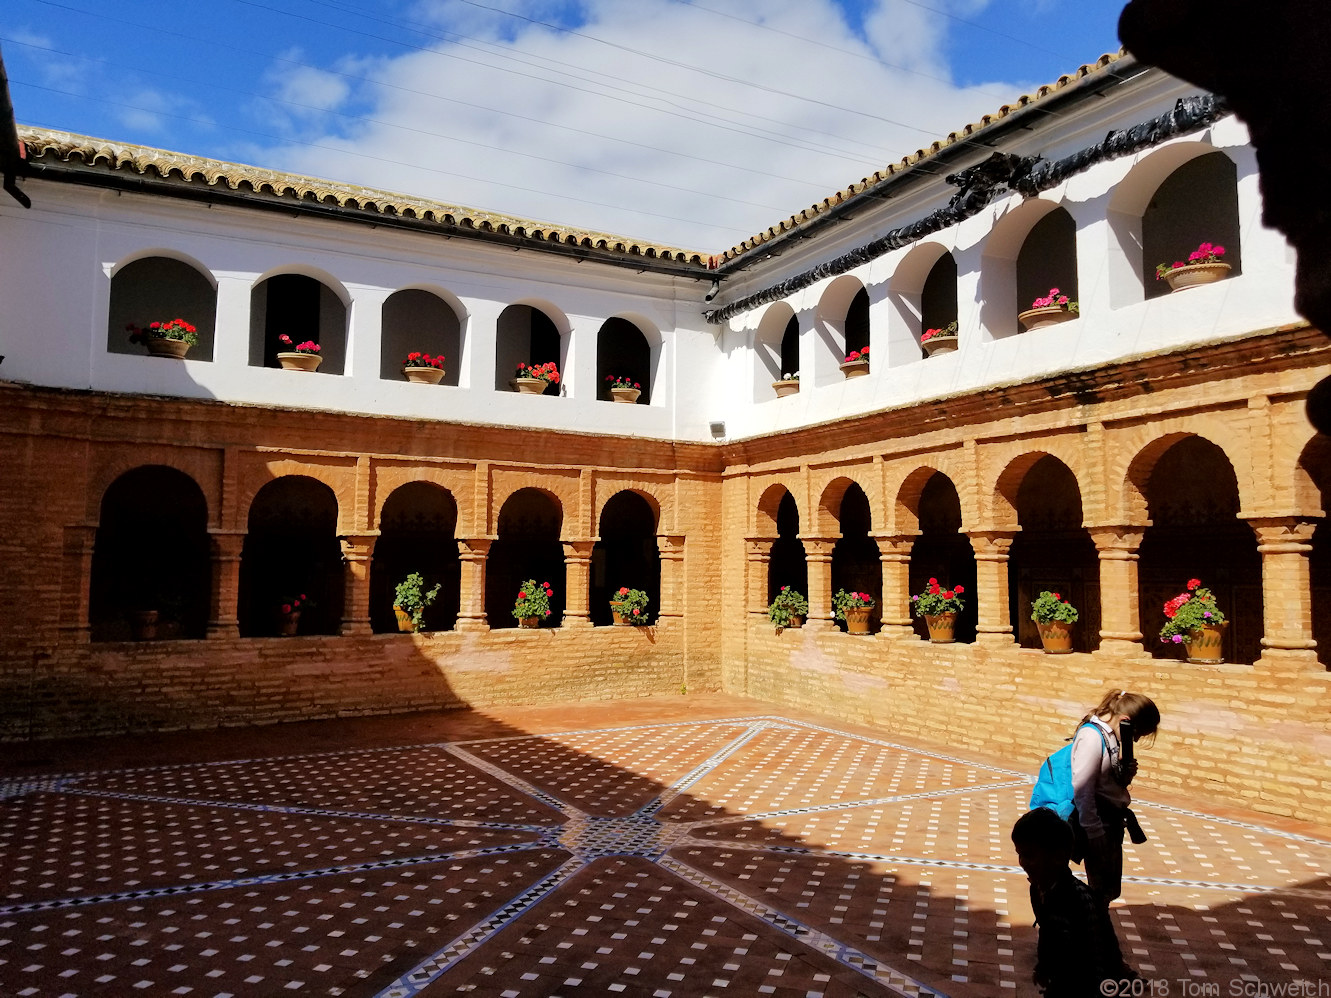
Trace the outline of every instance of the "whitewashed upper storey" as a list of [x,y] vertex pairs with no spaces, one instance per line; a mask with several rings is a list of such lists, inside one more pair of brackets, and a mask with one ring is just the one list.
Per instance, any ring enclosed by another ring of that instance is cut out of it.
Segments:
[[[951,140],[790,220],[787,227],[808,238],[781,239],[780,227],[716,257],[458,211],[439,224],[401,225],[402,207],[380,193],[249,183],[245,198],[222,196],[218,179],[231,165],[186,159],[194,169],[146,170],[144,160],[172,155],[51,132],[20,130],[36,171],[21,184],[33,207],[0,201],[3,379],[18,383],[488,424],[525,425],[686,441],[712,441],[716,422],[732,440],[1036,378],[1293,323],[1293,255],[1280,234],[1262,225],[1256,161],[1245,128],[1230,115],[1125,156],[1094,162],[1034,197],[1004,192],[967,219],[812,282],[808,273],[945,207],[959,190],[944,179],[999,154],[1056,162],[1093,146],[1108,135],[1166,115],[1197,88],[1120,57]],[[264,366],[263,336],[276,278],[291,274],[318,290],[317,321],[330,361],[313,377]],[[1229,240],[1234,274],[1218,284],[1169,295],[1153,282],[1154,250],[1195,237],[1195,242]],[[148,357],[123,341],[122,321],[173,318],[182,299],[206,313],[207,345],[182,363]],[[522,396],[507,389],[507,378],[536,335],[524,323],[534,309],[546,317],[564,380],[560,396]],[[438,320],[447,326],[449,385],[419,386],[401,380],[398,355],[415,333]],[[1022,333],[1016,318],[1047,271],[1076,291],[1081,316],[1061,325]],[[603,401],[604,353],[626,336],[649,381],[649,404],[626,406]],[[949,297],[960,336],[956,353],[924,358],[920,333]],[[849,338],[871,345],[872,366],[866,377],[846,379],[840,368]],[[711,323],[704,313],[780,289],[787,282],[800,289]],[[800,371],[800,393],[777,399],[770,383],[783,373],[782,340],[789,329],[786,358]],[[144,261],[168,265],[189,281],[140,280]],[[835,225],[816,225],[834,202],[856,209]]]

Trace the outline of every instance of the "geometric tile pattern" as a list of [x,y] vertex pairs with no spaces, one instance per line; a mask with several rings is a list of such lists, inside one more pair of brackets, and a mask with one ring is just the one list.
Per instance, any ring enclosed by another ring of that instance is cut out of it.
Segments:
[[[1007,833],[1029,797],[1029,774],[892,740],[773,714],[696,720],[676,713],[653,723],[586,723],[573,730],[514,733],[261,758],[146,766],[0,781],[0,995],[475,995],[546,998],[557,995],[993,996],[1029,994],[1034,942],[1025,878],[1015,863]],[[1134,806],[1151,841],[1127,851],[1123,899],[1112,910],[1125,955],[1149,982],[1147,994],[1331,993],[1331,837],[1229,812],[1223,816],[1139,798]]]

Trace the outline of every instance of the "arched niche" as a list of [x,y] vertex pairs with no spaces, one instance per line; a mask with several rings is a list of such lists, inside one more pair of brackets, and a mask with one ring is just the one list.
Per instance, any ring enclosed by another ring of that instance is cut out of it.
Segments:
[[196,264],[172,257],[153,255],[128,262],[116,269],[111,278],[106,347],[109,353],[147,355],[144,346],[130,342],[126,325],[145,327],[152,322],[181,318],[196,327],[199,342],[189,350],[189,359],[212,361],[214,352],[217,294],[211,275]]
[[1016,315],[1031,308],[1032,302],[1056,287],[1073,301],[1077,300],[1077,256],[1075,223],[1070,214],[1058,204],[1038,198],[1030,198],[1015,207],[994,225],[985,242],[980,280],[981,324],[988,338],[997,339],[1022,332]]
[[597,540],[592,551],[590,590],[589,597],[592,624],[600,626],[612,624],[609,600],[622,587],[644,590],[649,595],[648,616],[655,621],[660,611],[660,555],[656,537],[659,514],[653,502],[630,489],[610,496],[601,513]]
[[380,534],[375,543],[370,575],[371,625],[374,632],[392,632],[398,629],[392,602],[396,588],[411,573],[421,573],[426,590],[441,586],[436,599],[424,612],[422,631],[450,630],[455,626],[460,604],[460,562],[456,534],[458,511],[454,497],[447,489],[429,482],[410,482],[395,489],[386,499],[380,517]]
[[[833,547],[831,566],[831,589],[833,593],[843,589],[849,592],[868,592],[876,602],[869,619],[870,632],[875,631],[881,622],[882,610],[882,568],[877,545],[869,535],[873,523],[868,496],[858,484],[852,482],[846,488],[839,500],[837,515],[841,535]],[[845,621],[838,621],[839,626],[845,629]]]
[[295,595],[306,595],[299,620],[299,634],[338,634],[343,611],[344,571],[337,531],[338,502],[332,489],[313,478],[291,474],[266,483],[256,494],[249,511],[241,558],[238,614],[242,636],[276,636],[280,631],[280,609]]
[[541,626],[556,627],[561,623],[566,599],[565,565],[562,544],[560,540],[563,511],[558,499],[552,494],[536,488],[523,488],[512,493],[501,506],[497,521],[497,537],[490,547],[486,564],[486,613],[489,626],[494,629],[517,627],[517,621],[511,613],[522,582],[531,579],[538,583],[549,582],[553,590],[551,613]]
[[842,377],[839,367],[849,352],[870,346],[870,302],[868,293],[861,281],[853,275],[842,275],[831,281],[821,295],[815,315],[814,380],[819,383],[832,382]]
[[611,400],[612,378],[625,378],[639,386],[640,394],[635,404],[650,404],[652,377],[652,347],[641,329],[630,320],[620,317],[612,317],[602,324],[597,337],[597,399],[605,401]]
[[155,610],[154,632],[156,638],[203,638],[208,618],[211,571],[206,499],[195,480],[177,469],[157,464],[135,468],[118,477],[107,489],[101,501],[92,559],[89,598],[90,637],[95,641],[144,639],[150,632],[135,629],[137,615]]
[[787,586],[808,598],[808,570],[804,546],[799,537],[800,529],[800,516],[796,500],[789,491],[783,489],[777,508],[775,521],[776,537],[772,545],[768,564],[767,599],[769,605],[783,586]]
[[[563,376],[564,372],[565,354],[564,334],[567,330],[567,321],[553,307],[533,304],[513,304],[504,309],[497,320],[496,339],[496,390],[508,390],[520,363],[530,366],[554,363]],[[557,394],[559,389],[548,389]]]
[[[321,359],[317,373],[339,375],[345,372],[346,359],[348,300],[344,291],[329,280],[308,273],[285,272],[270,275],[257,282],[251,293],[251,316],[249,362],[251,366],[278,367],[277,353],[289,350],[301,342],[312,341],[319,345]],[[292,341],[290,347],[279,339],[284,334]]]
[[[920,340],[925,330],[945,327],[958,319],[958,269],[955,258],[947,248],[940,244],[926,240],[914,246],[902,257],[888,284],[894,311],[889,323],[889,361],[893,365],[917,361],[924,355]],[[880,349],[877,356],[880,362],[884,358]]]
[[413,352],[445,356],[445,372],[441,384],[457,386],[462,365],[462,326],[458,306],[433,291],[409,288],[396,291],[386,299],[382,307],[381,358],[380,379],[405,381],[402,369],[406,357]]
[[[908,480],[907,486],[920,488],[912,505],[917,518],[919,533],[912,546],[909,573],[909,587],[912,595],[922,593],[930,578],[936,578],[943,587],[951,589],[960,584],[972,598],[964,600],[964,608],[957,617],[954,634],[957,642],[974,642],[978,620],[976,584],[977,576],[974,553],[967,537],[961,533],[962,519],[959,495],[952,479],[940,472],[933,472],[920,484],[916,475]],[[913,617],[916,633],[927,641],[928,633],[924,618]]]
[[1231,266],[1231,277],[1241,273],[1241,248],[1236,164],[1222,152],[1214,151],[1191,159],[1179,166],[1162,181],[1147,205],[1141,219],[1142,253],[1141,284],[1147,299],[1170,293],[1168,282],[1156,278],[1156,266],[1161,263],[1188,262],[1188,255],[1204,242],[1224,247],[1223,261]]
[[777,302],[768,307],[763,314],[754,336],[753,361],[753,401],[763,401],[775,398],[771,384],[784,374],[799,370],[799,325],[793,309],[785,302]]

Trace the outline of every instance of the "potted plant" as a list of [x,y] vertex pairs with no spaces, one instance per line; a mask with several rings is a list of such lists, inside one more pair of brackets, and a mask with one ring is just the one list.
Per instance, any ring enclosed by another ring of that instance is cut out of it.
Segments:
[[444,354],[433,356],[420,352],[410,352],[403,363],[403,372],[408,381],[415,383],[438,384],[444,376],[445,372],[444,364],[445,360]]
[[794,628],[801,627],[808,613],[809,605],[807,600],[802,594],[788,586],[782,586],[768,608],[769,619],[779,630],[787,627]]
[[147,327],[140,327],[131,323],[125,327],[130,333],[130,342],[144,345],[150,355],[183,359],[190,347],[198,343],[197,328],[182,318],[176,318],[171,320],[151,322]]
[[1050,289],[1048,295],[1034,299],[1030,309],[1019,313],[1018,318],[1028,331],[1078,318],[1079,312],[1079,304],[1071,300],[1056,287]]
[[299,593],[280,600],[277,608],[278,616],[278,635],[283,636],[292,636],[297,634],[302,610],[312,605],[305,593]]
[[551,614],[550,599],[553,594],[549,582],[544,582],[538,585],[534,580],[527,580],[522,583],[512,613],[522,628],[537,628],[542,620]]
[[939,584],[937,578],[930,578],[924,592],[911,597],[914,614],[925,619],[931,643],[954,643],[956,615],[965,607],[961,597],[965,587],[958,585],[947,589]]
[[286,334],[280,334],[277,339],[284,348],[275,355],[283,369],[310,372],[316,371],[321,362],[320,345],[310,339],[297,344]]
[[865,376],[869,373],[870,349],[868,345],[859,350],[852,351],[846,355],[845,359],[839,366],[845,377],[849,378]]
[[956,351],[958,344],[958,324],[956,320],[940,328],[933,328],[925,330],[921,337],[921,344],[927,356],[932,356]]
[[518,364],[515,377],[510,382],[519,393],[532,394],[543,394],[551,384],[559,384],[560,378],[556,365],[552,362],[548,362],[538,365]]
[[1061,594],[1042,590],[1031,605],[1031,620],[1035,622],[1046,654],[1063,654],[1072,652],[1071,625],[1078,620],[1079,614],[1074,606],[1061,598]]
[[868,623],[870,614],[877,601],[870,594],[862,592],[847,592],[843,589],[839,589],[832,599],[835,619],[845,621],[848,634],[868,634]]
[[626,376],[607,375],[604,380],[610,383],[610,392],[612,401],[631,404],[637,401],[641,393],[641,384]]
[[1222,643],[1228,621],[1217,605],[1213,593],[1202,585],[1198,578],[1188,579],[1186,591],[1168,600],[1163,606],[1166,622],[1160,633],[1161,641],[1185,645],[1187,661],[1192,663],[1218,664],[1223,662]]
[[422,629],[424,610],[435,601],[441,587],[438,583],[427,592],[424,587],[424,580],[420,573],[412,572],[396,586],[394,598],[394,609],[399,629],[403,632],[414,632]]
[[798,371],[791,373],[783,373],[778,381],[773,382],[772,386],[778,398],[798,393],[800,385],[799,386],[800,373]]
[[1231,266],[1220,259],[1226,252],[1225,247],[1203,242],[1189,256],[1187,262],[1160,263],[1156,269],[1157,280],[1166,280],[1172,292],[1219,281],[1230,274]]
[[615,624],[639,626],[649,623],[645,610],[649,602],[649,595],[644,591],[622,586],[611,599],[610,604]]

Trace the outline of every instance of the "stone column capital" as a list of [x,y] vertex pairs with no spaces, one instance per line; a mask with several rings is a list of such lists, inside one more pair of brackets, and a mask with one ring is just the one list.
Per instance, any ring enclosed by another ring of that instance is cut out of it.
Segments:
[[1101,558],[1121,558],[1130,556],[1135,558],[1149,524],[1135,525],[1088,525],[1087,529]]
[[1007,561],[1010,548],[1018,531],[1010,530],[976,530],[964,532],[970,541],[976,561]]
[[840,538],[832,537],[824,537],[805,535],[798,535],[798,539],[803,543],[807,560],[814,561],[830,561],[835,545]]
[[490,547],[497,538],[493,536],[481,536],[469,538],[456,538],[459,548],[459,557],[465,561],[482,561],[487,557]]
[[572,563],[590,561],[596,538],[580,538],[578,539],[562,539],[561,541],[566,563]]
[[874,540],[880,553],[880,559],[884,561],[897,561],[909,559],[915,543],[920,534],[916,532],[907,534],[889,534],[882,532],[871,532],[869,536]]
[[1321,519],[1299,516],[1278,516],[1274,517],[1244,517],[1256,535],[1258,542],[1258,551],[1262,553],[1306,553],[1311,550],[1311,540]]

